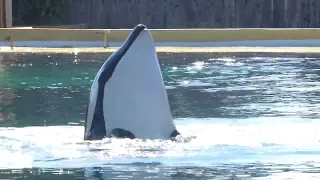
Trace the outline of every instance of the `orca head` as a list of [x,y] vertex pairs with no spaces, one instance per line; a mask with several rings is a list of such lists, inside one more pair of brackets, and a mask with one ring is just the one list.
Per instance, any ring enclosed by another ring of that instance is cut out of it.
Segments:
[[84,137],[85,140],[99,140],[105,137],[133,138],[150,139],[169,139],[180,134],[177,130],[173,122],[167,95],[163,80],[152,36],[143,24],[139,24],[132,31],[122,46],[107,59],[97,74],[91,86],[89,102],[86,112],[85,130]]

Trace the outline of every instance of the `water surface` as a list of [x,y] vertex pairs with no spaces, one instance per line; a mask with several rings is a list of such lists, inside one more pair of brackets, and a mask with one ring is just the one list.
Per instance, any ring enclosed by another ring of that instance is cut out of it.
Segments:
[[103,54],[99,56],[70,54],[1,54],[0,59],[0,178],[18,178],[41,179],[45,178],[76,179],[230,179],[317,179],[320,175],[320,110],[320,59],[294,56],[285,57],[230,57],[218,58],[200,53],[192,57],[172,54],[160,55],[160,62],[174,120],[184,137],[177,142],[172,141],[111,139],[88,143],[83,141],[84,108],[88,99],[89,88],[96,73],[109,54]]

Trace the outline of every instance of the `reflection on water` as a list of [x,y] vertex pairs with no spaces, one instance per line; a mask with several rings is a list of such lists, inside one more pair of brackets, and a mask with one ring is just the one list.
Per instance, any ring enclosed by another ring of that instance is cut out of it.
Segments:
[[[316,104],[319,100],[320,81],[319,74],[320,68],[319,60],[315,59],[287,58],[252,58],[221,58],[197,61],[185,60],[172,60],[166,59],[161,61],[165,84],[168,89],[168,94],[174,117],[178,118],[185,117],[203,118],[208,117],[239,118],[266,116],[270,117],[287,116],[298,116],[310,119],[319,117]],[[17,120],[17,126],[40,125],[69,124],[66,120],[76,123],[83,118],[84,109],[86,105],[88,92],[93,78],[103,61],[92,59],[82,61],[78,59],[76,63],[72,60],[61,61],[52,55],[37,55],[40,57],[25,56],[26,63],[22,65],[18,62],[12,61],[7,71],[10,75],[0,77],[1,89],[0,94],[7,102],[14,97],[4,93],[14,92],[18,95],[14,98],[14,107]],[[67,56],[72,59],[73,55]]]
[[0,128],[0,168],[1,178],[27,177],[31,179],[52,178],[58,177],[62,179],[85,178],[109,179],[113,178],[130,179],[212,179],[282,179],[286,178],[305,179],[315,178],[319,174],[320,134],[319,110],[320,94],[320,61],[317,57],[307,58],[299,56],[271,57],[238,56],[218,57],[211,54],[184,55],[174,54],[160,54],[160,62],[173,116],[178,128],[185,137],[197,136],[195,139],[180,142],[158,141],[105,140],[89,144],[82,141],[84,113],[92,80],[103,62],[110,54],[72,54],[15,54],[0,56]]
[[0,83],[0,122],[8,120],[12,120],[15,119],[15,115],[12,111],[12,101],[14,97],[14,93],[12,89],[13,88],[10,88],[2,86],[3,83],[4,85],[8,75],[8,74],[7,70],[10,63],[10,60],[8,60],[14,56],[11,54],[0,54],[0,76],[2,76]]
[[[103,167],[84,168],[74,169],[50,169],[48,168],[44,169],[34,168],[30,169],[4,170],[0,170],[2,174],[1,178],[32,179],[42,179],[46,178],[59,179],[99,179],[103,180],[116,179],[143,179],[168,179],[196,179],[200,180],[205,179],[219,179],[223,180],[238,179],[257,179],[261,180],[270,179],[280,179],[278,180],[287,179],[318,179],[320,170],[319,166],[315,165],[308,165],[302,164],[292,167],[287,164],[249,164],[245,165],[223,164],[217,167],[163,167],[159,164],[137,164],[121,166]],[[273,178],[270,178],[271,174]]]
[[11,88],[5,88],[1,89],[0,87],[0,103],[1,107],[0,114],[0,122],[3,121],[7,120],[11,120],[15,119],[15,115],[10,107],[11,106],[12,108],[12,101],[14,97],[14,94]]

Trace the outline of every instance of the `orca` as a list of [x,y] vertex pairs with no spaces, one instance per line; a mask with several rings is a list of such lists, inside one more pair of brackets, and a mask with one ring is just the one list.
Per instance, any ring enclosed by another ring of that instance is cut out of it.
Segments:
[[171,139],[181,134],[177,130],[173,121],[166,90],[164,85],[160,67],[154,43],[153,38],[145,25],[139,23],[131,32],[125,41],[104,63],[98,72],[91,86],[88,105],[86,110],[84,140],[100,140],[107,137],[138,139]]

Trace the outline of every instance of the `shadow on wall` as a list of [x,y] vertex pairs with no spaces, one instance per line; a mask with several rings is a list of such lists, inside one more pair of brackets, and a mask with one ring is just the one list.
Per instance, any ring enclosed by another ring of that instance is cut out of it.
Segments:
[[68,13],[64,17],[71,24],[88,23],[90,28],[133,28],[136,24],[141,23],[145,24],[149,28],[237,28],[266,27],[271,28],[288,27],[292,28],[299,27],[320,27],[320,21],[319,17],[320,11],[320,0],[310,0],[306,1],[302,0],[230,0],[136,0],[111,1],[103,0],[88,1],[68,0]]

